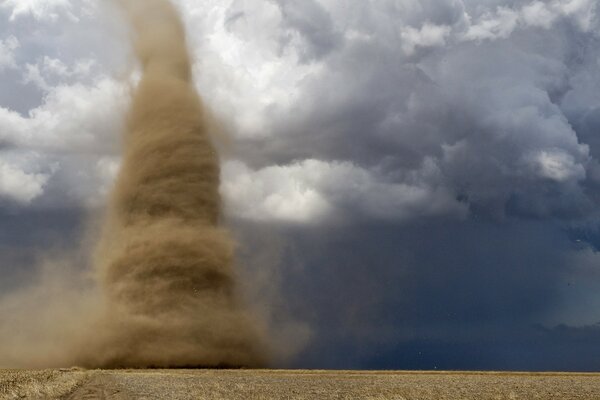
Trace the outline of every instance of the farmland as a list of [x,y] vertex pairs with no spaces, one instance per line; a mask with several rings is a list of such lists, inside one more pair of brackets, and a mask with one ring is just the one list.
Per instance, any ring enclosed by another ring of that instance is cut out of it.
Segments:
[[364,371],[260,370],[96,370],[64,369],[62,370],[24,371],[8,370],[0,371],[0,398],[7,399],[194,399],[305,399],[440,400],[476,399],[481,400],[548,399],[600,399],[600,374],[530,373],[440,372]]

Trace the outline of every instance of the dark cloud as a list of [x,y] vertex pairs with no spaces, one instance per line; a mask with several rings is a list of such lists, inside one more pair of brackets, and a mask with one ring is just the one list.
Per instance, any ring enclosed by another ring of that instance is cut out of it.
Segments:
[[526,371],[557,371],[590,372],[597,371],[597,360],[600,355],[597,344],[600,340],[600,328],[596,325],[581,327],[572,327],[561,325],[551,328],[546,328],[538,325],[509,330],[495,337],[488,336],[479,340],[455,341],[447,339],[433,340],[421,339],[398,344],[394,346],[381,346],[372,353],[362,357],[358,361],[362,368],[371,369],[385,368],[390,369],[415,369],[430,370],[434,369],[447,370],[493,370]]
[[308,0],[301,3],[287,0],[277,0],[276,2],[280,8],[282,15],[282,25],[287,33],[281,39],[285,47],[295,40],[294,34],[298,35],[302,42],[302,44],[294,46],[302,62],[308,62],[322,58],[336,49],[341,43],[343,38],[340,32],[336,32],[331,16],[322,5],[315,0]]
[[[594,118],[592,109],[581,118],[582,132],[565,111],[574,95],[573,82],[596,70],[586,59],[598,53],[593,36],[576,28],[575,23],[558,17],[552,29],[518,29],[509,37],[482,42],[467,40],[455,32],[446,45],[415,56],[409,56],[391,48],[392,38],[381,34],[365,40],[347,40],[342,49],[330,56],[324,69],[304,80],[302,94],[292,113],[282,111],[273,115],[275,135],[248,146],[247,156],[259,151],[254,157],[254,166],[274,162],[287,164],[299,159],[349,160],[366,168],[384,173],[390,180],[401,181],[422,168],[427,159],[442,170],[442,181],[430,182],[425,178],[422,184],[434,186],[444,186],[476,208],[498,216],[509,213],[523,216],[573,218],[594,211],[590,197],[582,190],[594,151],[594,139],[587,141]],[[394,13],[390,13],[368,28],[374,31],[393,24]],[[455,17],[447,17],[455,30],[461,28]],[[420,12],[428,13],[426,5]]]
[[[86,235],[85,222],[91,221],[88,211],[72,208],[33,210],[24,209],[13,204],[0,203],[2,207],[0,214],[0,293],[7,293],[11,292],[28,281],[36,271],[36,267],[41,259],[46,259],[63,254],[74,256],[80,251],[83,244],[81,239]],[[85,268],[84,261],[79,268]]]
[[0,81],[0,107],[7,108],[19,112],[22,116],[26,116],[31,109],[41,105],[42,92],[39,88],[32,84],[24,84],[20,73],[13,71],[6,71],[1,74],[2,78]]
[[[191,33],[190,42],[198,54],[196,73],[201,94],[231,132],[233,145],[224,162],[223,189],[241,241],[240,272],[257,278],[273,307],[267,312],[272,330],[298,345],[280,360],[281,365],[347,368],[532,369],[593,370],[600,341],[594,311],[600,279],[597,272],[598,226],[600,127],[600,23],[596,1],[456,0],[345,2],[343,6],[332,1],[204,2],[178,1]],[[22,119],[0,112],[1,136],[13,158],[4,160],[9,177],[24,176],[34,183],[41,172],[44,182],[24,194],[0,177],[5,213],[0,240],[6,277],[16,274],[14,265],[26,265],[55,239],[53,228],[69,237],[81,227],[79,217],[53,217],[57,205],[100,204],[118,164],[114,132],[118,131],[124,88],[108,77],[126,69],[127,50],[106,39],[105,21],[117,35],[125,34],[118,20],[72,6],[79,23],[57,8],[58,21],[26,13],[9,23],[10,8],[0,9],[0,41],[13,34],[21,44],[15,56],[20,69],[0,71],[0,106],[18,111]],[[39,71],[44,80],[21,85],[28,64]],[[266,300],[248,288],[253,303],[264,311]],[[77,64],[89,59],[95,62],[90,70],[77,75]],[[312,337],[312,341],[294,358],[290,355]],[[23,142],[34,128],[45,133]]]
[[[573,337],[541,327],[556,325],[563,289],[572,282],[576,267],[568,267],[568,255],[578,251],[562,232],[560,226],[543,222],[521,222],[503,223],[475,222],[462,223],[440,220],[434,222],[409,224],[402,227],[375,225],[340,229],[296,230],[274,228],[286,249],[279,262],[283,273],[281,287],[287,313],[310,326],[314,336],[308,347],[293,360],[292,365],[300,367],[370,368],[517,369],[560,369],[579,370],[591,367],[592,355],[578,361],[561,350],[563,356],[547,354],[556,346],[564,350],[577,340]],[[262,265],[245,265],[250,276]],[[599,336],[589,335],[589,343],[597,343]],[[259,245],[254,251],[262,251]],[[560,366],[561,356],[565,364]]]

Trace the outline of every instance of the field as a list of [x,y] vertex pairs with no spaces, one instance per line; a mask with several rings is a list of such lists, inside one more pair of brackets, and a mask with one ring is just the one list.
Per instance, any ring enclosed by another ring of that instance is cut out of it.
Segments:
[[62,370],[28,371],[0,370],[0,399],[194,399],[334,399],[455,400],[554,399],[558,400],[583,399],[600,399],[600,374],[524,373],[434,372],[306,371],[268,370],[132,370],[115,371],[66,369]]

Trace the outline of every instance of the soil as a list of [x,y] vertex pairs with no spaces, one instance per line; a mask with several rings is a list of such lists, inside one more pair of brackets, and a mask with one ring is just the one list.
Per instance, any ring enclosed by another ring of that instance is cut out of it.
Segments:
[[[532,373],[435,372],[366,371],[252,370],[99,370],[91,371],[72,370],[44,371],[0,371],[0,398],[5,399],[114,399],[121,400],[128,399],[211,400],[232,399],[236,400],[283,399],[319,399],[468,400],[535,400],[569,400],[573,399],[600,400],[600,374]],[[10,372],[12,379],[4,379]],[[20,375],[21,380],[13,378]]]

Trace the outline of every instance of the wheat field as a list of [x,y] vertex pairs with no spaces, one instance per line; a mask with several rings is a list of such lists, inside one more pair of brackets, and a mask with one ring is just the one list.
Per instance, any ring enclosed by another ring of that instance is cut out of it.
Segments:
[[97,370],[64,369],[35,371],[0,370],[0,399],[165,399],[174,400],[185,399],[204,400],[237,399],[241,400],[264,399],[315,399],[426,400],[516,400],[541,400],[600,399],[600,374],[530,373],[436,372],[268,370]]

